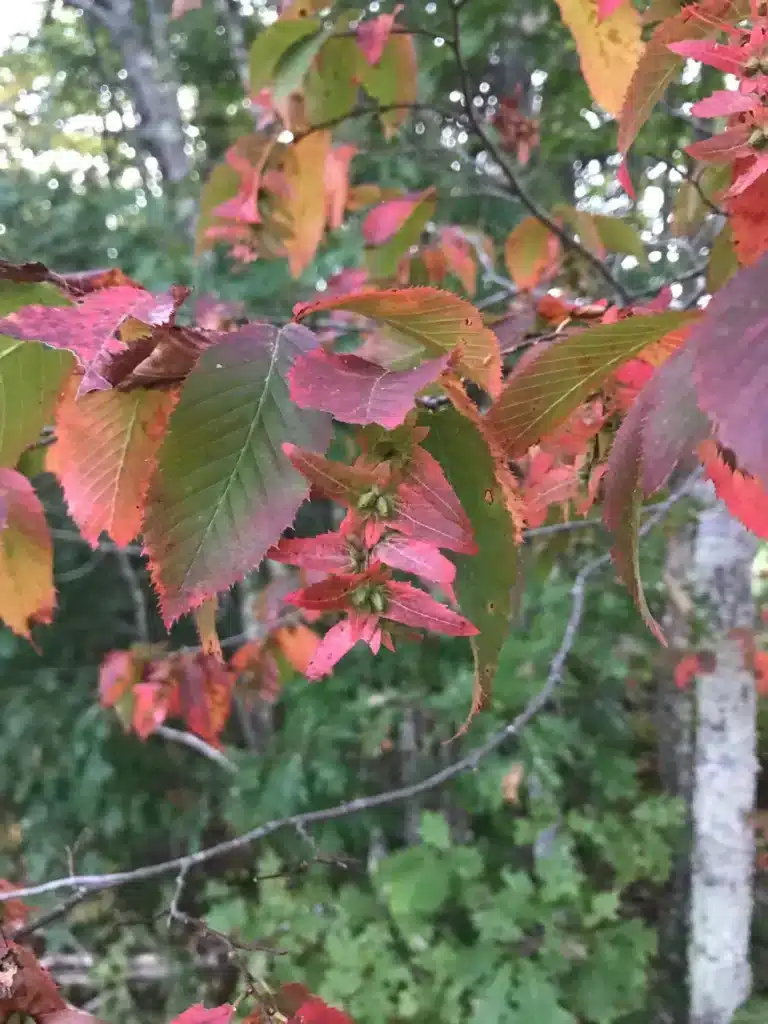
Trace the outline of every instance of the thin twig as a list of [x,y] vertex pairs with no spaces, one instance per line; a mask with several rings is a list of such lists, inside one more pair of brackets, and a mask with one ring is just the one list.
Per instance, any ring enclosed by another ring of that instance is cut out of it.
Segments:
[[460,78],[465,110],[474,134],[501,169],[510,191],[533,216],[558,238],[564,247],[580,255],[603,279],[624,304],[629,304],[630,297],[628,290],[613,274],[603,261],[564,229],[545,212],[523,186],[505,156],[488,135],[476,113],[468,71],[462,52],[459,13],[463,4],[454,2],[451,9],[453,28],[452,48]]
[[115,554],[122,575],[127,586],[134,610],[134,621],[137,638],[142,643],[149,643],[150,635],[147,605],[138,576],[128,556],[123,549],[117,548]]
[[195,734],[167,726],[161,725],[155,729],[152,734],[186,747],[200,754],[220,767],[233,774],[238,771],[237,766],[220,751]]
[[[412,799],[478,767],[481,761],[519,733],[548,703],[561,677],[565,661],[576,637],[584,610],[584,588],[589,577],[608,563],[610,556],[606,553],[587,563],[577,576],[572,589],[572,609],[561,643],[552,660],[545,684],[519,715],[489,736],[486,740],[457,761],[415,783],[320,809],[293,814],[264,823],[241,835],[188,855],[134,869],[110,873],[63,877],[0,894],[0,903],[13,898],[21,899],[74,887],[96,892],[158,878],[203,864],[235,851],[242,849],[279,832],[335,820]],[[694,474],[656,508],[643,525],[639,533],[644,536],[660,521],[671,507],[689,490]]]
[[13,931],[13,939],[18,942],[43,929],[60,918],[65,916],[75,907],[85,900],[92,893],[88,890],[82,888],[77,890],[59,904]]
[[431,113],[450,120],[457,121],[463,120],[464,116],[463,112],[454,112],[429,103],[393,103],[378,105],[366,105],[355,108],[343,114],[311,125],[304,131],[295,133],[293,142],[297,142],[315,132],[333,128],[349,120],[364,117],[370,115],[377,115],[393,111],[403,110],[415,113]]

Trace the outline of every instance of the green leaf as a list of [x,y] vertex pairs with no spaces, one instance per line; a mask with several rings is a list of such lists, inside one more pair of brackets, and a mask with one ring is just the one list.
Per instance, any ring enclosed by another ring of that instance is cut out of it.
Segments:
[[726,223],[712,245],[706,275],[707,288],[712,292],[718,291],[733,275],[739,269],[739,263],[734,248],[730,224]]
[[[274,88],[279,65],[286,58],[293,47],[305,40],[310,36],[317,36],[322,26],[319,18],[304,18],[300,19],[279,20],[259,33],[251,46],[249,57],[249,74],[251,94],[255,94],[268,86]],[[309,67],[310,59],[305,68]]]
[[227,163],[221,163],[214,166],[201,191],[196,229],[196,240],[195,251],[197,255],[210,248],[215,244],[206,238],[206,234],[209,229],[222,221],[213,212],[216,207],[237,195],[240,185],[240,174]]
[[[512,985],[512,968],[508,965],[504,965],[498,970],[490,984],[477,1001],[469,1024],[505,1024],[509,1019],[509,998]],[[530,1024],[539,1024],[538,1020],[531,1019]]]
[[38,342],[24,341],[0,335],[0,466],[14,467],[27,446],[38,440],[42,428],[52,423],[56,404],[66,379],[76,366],[76,359],[73,353],[63,349],[55,349]]
[[626,220],[622,218],[593,214],[591,218],[604,248],[609,252],[634,256],[641,263],[647,263],[647,256],[638,229]]
[[436,199],[434,194],[425,193],[423,198],[414,208],[395,234],[382,245],[366,249],[366,262],[372,278],[390,278],[396,275],[399,262],[412,246],[418,243],[427,223],[434,214],[436,206]]
[[449,898],[451,883],[450,873],[443,868],[439,853],[424,847],[413,847],[394,853],[379,865],[379,881],[392,913],[396,918],[427,917],[437,912]]
[[343,118],[354,107],[358,92],[358,87],[355,77],[355,71],[359,56],[359,49],[355,40],[350,38],[330,38],[323,46],[314,65],[309,71],[305,87],[305,96],[310,123],[316,123]]
[[331,30],[324,30],[296,42],[283,56],[277,66],[272,84],[272,99],[278,102],[285,100],[293,93],[300,89],[311,66],[324,44],[328,39]]
[[144,532],[153,577],[167,624],[208,597],[228,587],[256,565],[292,520],[310,488],[305,478],[294,469],[281,447],[287,441],[314,452],[324,453],[331,439],[331,416],[298,408],[290,399],[287,376],[296,357],[311,350],[317,342],[313,333],[292,323],[281,329],[265,323],[255,323],[229,335],[204,353],[186,381],[158,457],[158,468],[150,492]]
[[28,282],[18,282],[10,280],[0,280],[0,317],[4,317],[13,312],[27,305],[62,306],[68,306],[72,304],[70,300],[52,284],[47,282],[32,283]]
[[497,478],[495,461],[477,427],[451,407],[435,413],[423,412],[419,422],[431,430],[422,444],[438,461],[470,520],[479,550],[473,556],[451,555],[457,569],[455,587],[461,612],[479,629],[479,634],[471,638],[475,664],[473,710],[483,705],[490,693],[501,649],[507,635],[512,607],[512,590],[517,573],[518,553],[514,527]]
[[517,1004],[517,1011],[505,1018],[510,1024],[576,1024],[576,1018],[562,1007],[558,1000],[558,991],[538,966],[530,961],[523,961],[520,965],[520,980],[514,994],[514,998]]
[[383,106],[396,105],[404,109],[389,110],[381,115],[387,137],[391,137],[409,113],[407,107],[415,102],[417,95],[417,66],[415,49],[412,36],[404,34],[391,34],[378,65],[372,66],[360,55],[358,59],[358,74],[362,85],[366,92]]
[[512,376],[486,418],[488,427],[504,450],[512,458],[521,456],[527,449],[565,420],[569,414],[598,389],[610,374],[649,345],[691,320],[697,314],[689,312],[668,312],[663,314],[631,317],[613,324],[602,324],[556,341],[522,364]]
[[420,830],[421,838],[426,845],[441,850],[449,850],[452,844],[449,827],[443,815],[436,812],[424,812],[421,817]]

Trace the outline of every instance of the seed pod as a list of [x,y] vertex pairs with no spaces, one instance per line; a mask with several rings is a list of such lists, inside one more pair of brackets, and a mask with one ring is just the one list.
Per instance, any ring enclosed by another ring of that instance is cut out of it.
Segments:
[[357,506],[358,510],[363,511],[371,510],[377,503],[380,497],[378,490],[375,488],[360,495],[357,501]]
[[350,598],[351,602],[355,607],[360,608],[364,607],[369,599],[369,592],[368,587],[363,586],[352,592]]
[[760,58],[753,54],[752,56],[748,57],[744,64],[743,73],[746,77],[753,77],[762,71]]
[[380,614],[385,610],[386,604],[385,597],[381,590],[377,589],[372,592],[370,596],[370,603],[372,608],[375,612]]
[[749,136],[748,143],[753,149],[762,150],[768,146],[768,137],[762,128],[755,128]]
[[390,499],[383,495],[382,495],[377,498],[375,506],[375,511],[380,518],[390,518],[392,513],[392,507]]

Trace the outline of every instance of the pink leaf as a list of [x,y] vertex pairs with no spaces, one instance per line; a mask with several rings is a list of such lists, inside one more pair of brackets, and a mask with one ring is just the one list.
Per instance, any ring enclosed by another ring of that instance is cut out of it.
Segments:
[[454,600],[452,585],[456,574],[456,566],[433,545],[427,542],[390,534],[374,548],[374,557],[392,568],[417,575],[429,581],[441,584],[449,597]]
[[349,617],[334,625],[326,634],[314,653],[306,672],[307,679],[315,680],[329,674],[335,665],[361,640],[368,644],[375,655],[381,646],[382,634],[378,622],[378,616],[352,613]]
[[598,22],[604,21],[620,7],[624,0],[598,0],[597,7]]
[[705,118],[726,116],[755,109],[759,106],[759,101],[755,96],[728,90],[720,90],[692,105],[691,112],[696,116]]
[[455,493],[448,482],[439,463],[424,449],[417,447],[413,452],[406,476],[397,491],[397,518],[391,523],[392,527],[417,539],[431,542],[439,547],[467,554],[475,554],[478,550],[470,522]]
[[344,144],[334,148],[327,153],[324,171],[324,181],[326,193],[328,226],[331,230],[335,230],[342,226],[348,197],[349,187],[349,173],[350,163],[358,151],[357,147],[349,144]]
[[744,53],[739,47],[720,44],[704,40],[685,40],[668,44],[668,49],[679,56],[698,61],[724,72],[741,77],[744,64]]
[[374,246],[382,245],[398,231],[416,207],[428,196],[434,191],[430,188],[422,192],[412,194],[384,202],[373,208],[366,216],[362,224],[362,234],[367,244]]
[[700,407],[714,422],[717,439],[736,454],[741,467],[768,482],[768,426],[765,415],[765,397],[768,384],[768,255],[764,255],[757,263],[740,270],[714,295],[701,320],[692,327],[687,346],[692,351],[694,360],[693,378]]
[[358,25],[356,33],[358,44],[369,64],[373,66],[377,64],[381,58],[397,15],[403,8],[403,4],[398,4],[392,13],[381,15]]
[[170,15],[170,19],[176,19],[193,10],[199,10],[202,6],[202,0],[173,0],[173,3]]
[[339,355],[322,349],[316,350],[297,360],[289,376],[291,397],[301,408],[314,408],[332,413],[336,418],[345,422],[363,424],[377,423],[389,429],[399,426],[413,407],[416,394],[438,377],[448,363],[449,355],[425,361],[412,370],[392,371],[352,354]]
[[127,345],[113,336],[118,328],[129,316],[149,325],[159,325],[171,322],[177,309],[188,293],[184,288],[158,297],[140,288],[120,286],[91,292],[75,305],[68,307],[27,306],[0,320],[0,332],[16,338],[40,341],[57,348],[64,348],[73,351],[87,371],[80,388],[80,394],[94,390],[106,390],[111,385],[102,377],[110,357],[126,350]]
[[750,130],[745,124],[728,129],[710,138],[701,140],[686,147],[686,152],[698,160],[714,163],[728,163],[738,156],[749,155],[748,140]]
[[453,636],[475,636],[479,631],[469,620],[441,604],[424,592],[407,583],[392,581],[387,586],[388,602],[383,616],[405,625]]
[[170,1024],[228,1024],[232,1019],[235,1007],[228,1003],[207,1010],[202,1004],[196,1004],[190,1007],[174,1019]]
[[637,198],[635,189],[630,176],[625,158],[620,165],[617,174],[617,180],[620,185],[633,200]]
[[277,546],[267,551],[267,557],[277,562],[290,564],[308,570],[330,573],[340,572],[348,573],[352,567],[349,545],[343,535],[337,532],[329,532],[310,538],[282,538]]

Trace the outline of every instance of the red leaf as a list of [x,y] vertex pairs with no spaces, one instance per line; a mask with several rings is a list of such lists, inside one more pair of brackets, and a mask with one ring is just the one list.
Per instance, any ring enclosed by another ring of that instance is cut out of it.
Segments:
[[213,745],[218,745],[220,735],[230,715],[234,677],[217,656],[201,653],[183,655],[179,661],[178,679],[181,714],[191,731]]
[[425,361],[413,369],[400,371],[390,370],[353,354],[336,354],[320,348],[297,360],[289,376],[292,399],[302,408],[314,408],[329,412],[341,421],[360,424],[377,423],[391,430],[402,423],[414,404],[416,394],[435,380],[448,364],[449,355]]
[[359,24],[356,31],[357,42],[363,54],[370,65],[376,65],[381,58],[390,35],[395,20],[398,14],[403,8],[403,4],[398,4],[391,13],[384,14]]
[[0,509],[5,509],[5,521],[0,532],[0,618],[18,635],[29,637],[32,622],[50,623],[56,600],[53,578],[53,559],[51,539],[42,505],[29,480],[14,470],[0,467]]
[[119,545],[126,545],[140,533],[146,496],[169,418],[178,397],[175,392],[137,390],[127,393],[111,390],[87,394],[77,401],[78,379],[73,377],[56,413],[56,442],[47,453],[46,468],[57,476],[62,486],[69,510],[85,539],[95,548],[103,531]]
[[267,551],[267,557],[277,562],[290,564],[308,570],[313,570],[328,573],[349,573],[353,567],[349,545],[344,536],[338,532],[329,532],[310,538],[282,538],[277,546]]
[[415,208],[435,192],[432,187],[421,192],[411,194],[387,201],[373,208],[364,219],[361,228],[364,240],[368,245],[379,246],[383,244],[395,235],[409,217]]
[[202,6],[202,0],[173,0],[173,3],[170,15],[170,19],[176,19],[193,10],[199,10]]
[[469,519],[444,474],[438,462],[422,448],[415,447],[404,480],[397,488],[397,515],[390,525],[416,539],[430,542],[439,547],[466,554],[474,554],[478,551]]
[[765,396],[768,390],[768,253],[754,265],[740,270],[715,294],[702,319],[693,326],[688,343],[694,355],[694,378],[699,405],[714,421],[718,440],[736,453],[741,467],[764,480],[768,480],[768,422],[765,416]]
[[132,726],[139,738],[145,740],[164,722],[169,713],[171,701],[173,697],[173,688],[164,683],[146,682],[140,682],[135,685],[132,691],[134,699],[132,714]]
[[322,456],[299,448],[287,442],[282,449],[293,466],[327,497],[341,504],[354,504],[358,496],[376,486],[381,486],[386,482],[389,472],[386,466],[380,466],[375,469],[357,465],[349,466],[343,463],[326,459]]
[[140,674],[134,653],[130,651],[112,651],[107,653],[100,667],[99,680],[99,691],[101,704],[105,707],[111,707],[118,703],[121,699],[140,679]]
[[407,583],[393,581],[387,584],[388,603],[383,615],[387,618],[405,625],[447,635],[458,636],[468,636],[477,635],[478,630],[469,620],[441,604],[426,593]]
[[81,386],[81,394],[91,390],[102,390],[110,386],[102,374],[111,357],[126,350],[126,344],[114,337],[117,328],[129,317],[151,325],[165,324],[171,321],[186,292],[156,296],[146,290],[125,286],[120,286],[88,293],[76,306],[61,307],[27,306],[0,321],[0,332],[16,338],[41,341],[57,348],[67,348],[74,352],[87,371]]
[[355,1024],[345,1013],[327,1005],[321,999],[313,998],[301,1005],[294,1017],[290,1018],[287,1024]]
[[686,689],[699,670],[699,656],[696,654],[687,654],[677,663],[674,673],[674,682],[676,687],[681,690]]
[[326,194],[328,227],[332,230],[340,228],[343,222],[349,191],[349,168],[352,160],[358,151],[357,147],[349,144],[343,144],[329,151],[326,157],[324,172],[324,182]]
[[706,474],[713,483],[718,497],[724,502],[731,514],[740,520],[748,529],[759,537],[768,538],[768,492],[757,478],[731,466],[725,461],[722,449],[713,440],[706,440],[699,447],[699,452]]
[[619,166],[617,173],[617,182],[633,200],[637,200],[636,191],[632,182],[627,165],[626,159],[624,159]]
[[285,600],[299,607],[314,611],[342,611],[350,607],[350,596],[355,590],[366,582],[367,576],[363,573],[357,574],[339,574],[308,586],[287,595]]
[[[28,920],[30,908],[21,899],[10,899],[0,904],[0,927],[7,929],[13,929],[24,924]],[[0,893],[11,893],[20,887],[0,877]]]
[[235,1007],[228,1003],[207,1010],[203,1004],[195,1004],[187,1009],[173,1020],[170,1024],[229,1024],[235,1012]]
[[330,673],[335,665],[355,646],[361,638],[353,628],[350,619],[346,618],[331,627],[320,642],[306,670],[307,679],[316,680]]
[[8,940],[0,932],[0,1020],[6,1021],[11,1014],[17,1013],[38,1019],[67,1009],[67,1005],[49,974],[41,965],[30,949]]

